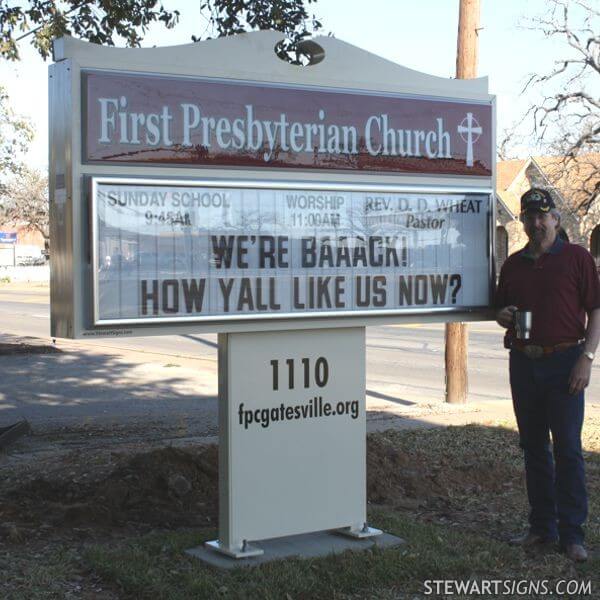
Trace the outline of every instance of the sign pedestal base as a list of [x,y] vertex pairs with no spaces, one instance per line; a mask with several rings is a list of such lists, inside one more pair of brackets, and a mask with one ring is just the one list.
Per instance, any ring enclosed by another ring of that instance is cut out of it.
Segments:
[[[256,557],[264,554],[264,549],[255,545],[245,542],[240,549],[231,548],[224,545],[218,540],[204,542],[205,547],[212,551],[234,559],[240,559]],[[354,529],[350,527],[339,529],[331,532],[345,537],[357,540],[372,538],[383,535],[383,531],[375,528],[371,528],[365,523],[364,527],[360,529]],[[286,539],[293,539],[289,537],[287,538],[281,538],[280,543],[286,544]],[[265,544],[264,540],[261,544]]]
[[364,326],[351,328],[219,334],[219,539],[206,544],[211,550],[236,559],[259,556],[263,550],[249,543],[325,531],[342,533],[357,540],[381,535],[381,531],[369,528],[366,522],[366,380],[365,373],[366,351]]
[[243,567],[254,567],[279,560],[290,558],[316,558],[342,554],[348,551],[365,551],[376,547],[382,549],[397,547],[406,543],[403,539],[386,533],[370,538],[350,538],[340,535],[336,532],[323,531],[315,533],[304,534],[260,541],[253,545],[256,549],[258,545],[263,554],[257,556],[236,558],[217,549],[214,542],[208,542],[204,545],[186,550],[186,554],[198,559],[212,567],[227,570]]

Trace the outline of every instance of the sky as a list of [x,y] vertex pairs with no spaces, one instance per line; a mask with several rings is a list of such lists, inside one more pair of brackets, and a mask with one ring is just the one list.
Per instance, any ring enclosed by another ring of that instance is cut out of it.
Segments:
[[[319,0],[308,7],[322,22],[325,35],[330,32],[340,39],[409,68],[441,77],[453,77],[455,73],[456,46],[459,0],[362,0]],[[520,119],[531,103],[539,99],[539,93],[531,92],[520,94],[530,74],[550,71],[556,60],[565,56],[565,44],[557,39],[546,39],[541,32],[531,29],[531,19],[544,14],[548,4],[545,0],[481,0],[481,29],[479,33],[479,55],[478,76],[488,76],[490,93],[497,95],[498,139],[504,130]],[[48,122],[47,73],[49,62],[44,62],[25,39],[19,43],[22,60],[14,63],[0,59],[0,81],[7,89],[15,111],[30,118],[37,134],[27,157],[30,165],[43,169],[47,167]],[[199,35],[206,31],[208,21],[199,13],[200,0],[163,1],[166,8],[178,8],[182,14],[180,25],[170,31],[155,25],[147,34],[142,46],[164,46],[190,43],[192,34]],[[527,139],[516,148],[519,155],[527,155]]]

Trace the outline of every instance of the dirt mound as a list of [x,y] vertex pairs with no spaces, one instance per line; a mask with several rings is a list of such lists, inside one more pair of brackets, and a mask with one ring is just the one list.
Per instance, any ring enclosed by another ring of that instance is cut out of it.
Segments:
[[413,508],[426,505],[430,507],[446,504],[448,499],[463,495],[496,492],[501,491],[506,481],[514,478],[518,474],[511,466],[489,458],[465,455],[460,462],[455,455],[437,455],[435,461],[431,461],[431,447],[411,448],[398,444],[397,435],[376,434],[367,437],[367,492],[368,500],[373,503],[391,505],[401,508]]
[[134,455],[104,478],[89,482],[74,481],[66,478],[52,480],[37,478],[13,492],[4,504],[3,512],[31,520],[43,521],[62,526],[119,526],[125,524],[145,524],[157,527],[168,527],[180,525],[206,525],[216,522],[218,502],[218,458],[216,445],[194,449],[167,448]]
[[[45,525],[62,528],[103,529],[114,531],[124,528],[157,528],[211,526],[217,525],[218,507],[218,448],[214,445],[179,449],[170,447],[134,454],[116,455],[107,463],[105,453],[102,471],[85,452],[62,465],[54,465],[53,471],[39,469],[44,475],[3,493],[0,499],[0,520],[30,528]],[[450,428],[428,432],[387,432],[369,435],[367,439],[367,497],[369,502],[411,511],[440,512],[462,512],[472,499],[479,497],[507,501],[504,493],[521,480],[522,468],[514,433],[488,429]],[[476,433],[478,446],[472,445]]]
[[209,446],[197,452],[172,448],[162,449],[134,456],[125,466],[114,471],[102,485],[97,499],[101,505],[109,507],[114,514],[121,512],[129,518],[133,517],[157,524],[189,523],[189,513],[197,513],[200,523],[216,519],[218,503],[218,451],[216,446]]

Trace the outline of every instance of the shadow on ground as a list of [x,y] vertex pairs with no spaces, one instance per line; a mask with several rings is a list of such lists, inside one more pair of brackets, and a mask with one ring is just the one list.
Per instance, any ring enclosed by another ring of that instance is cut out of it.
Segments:
[[217,400],[215,382],[199,383],[191,368],[180,368],[175,364],[133,362],[118,356],[83,350],[58,350],[51,346],[21,339],[12,345],[13,352],[9,352],[12,343],[6,341],[0,349],[0,371],[2,375],[2,386],[0,390],[0,427],[24,418],[30,422],[35,432],[68,426],[121,425],[125,422],[144,422],[190,428],[189,435],[213,435],[216,431]]

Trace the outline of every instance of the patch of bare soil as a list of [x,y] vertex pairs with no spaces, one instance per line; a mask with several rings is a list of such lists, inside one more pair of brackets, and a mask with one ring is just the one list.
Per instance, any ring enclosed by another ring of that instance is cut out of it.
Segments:
[[100,450],[96,447],[44,455],[35,463],[30,459],[23,463],[12,463],[0,471],[0,571],[7,574],[7,580],[0,579],[0,598],[28,598],[32,589],[45,591],[44,597],[114,600],[121,597],[120,590],[104,582],[82,562],[81,556],[89,544],[110,543],[153,530],[216,526],[218,497],[217,447],[213,445],[181,449],[167,447],[143,452]]
[[0,520],[24,527],[39,525],[62,529],[78,528],[112,530],[125,527],[160,528],[207,525],[216,522],[218,495],[217,446],[206,446],[183,450],[170,447],[118,458],[117,464],[108,474],[94,472],[94,464],[66,464],[67,469],[62,475],[54,472],[51,478],[41,474],[3,494]]
[[[14,540],[19,538],[19,531],[35,529],[57,530],[64,534],[74,531],[101,532],[115,535],[157,528],[216,526],[218,511],[218,451],[215,445],[203,446],[197,445],[184,448],[165,447],[143,452],[78,451],[61,456],[59,465],[50,466],[51,456],[28,470],[25,480],[14,472],[5,474],[0,497],[0,523],[10,524],[4,535]],[[438,448],[437,454],[432,444],[444,445],[452,437],[428,434],[429,444],[411,445],[409,437],[383,433],[367,436],[367,494],[369,502],[412,512],[445,515],[455,513],[456,518],[467,510],[478,510],[478,499],[484,499],[488,509],[493,511],[494,501],[501,502],[521,484],[522,470],[511,463],[494,458],[493,452],[483,456],[465,452],[458,456],[456,448]],[[502,443],[501,435],[496,441]]]
[[[497,539],[510,539],[525,525],[527,504],[522,461],[515,432],[506,429],[473,426],[465,428],[452,428],[427,432],[401,433],[391,431],[369,437],[367,444],[367,494],[369,502],[388,506],[396,510],[410,513],[415,519],[445,525],[455,526]],[[478,444],[472,444],[475,437]]]
[[468,459],[463,462],[457,462],[455,456],[440,456],[433,462],[428,452],[408,451],[396,445],[393,440],[383,435],[369,437],[367,445],[367,494],[370,501],[378,504],[393,505],[397,504],[411,506],[441,504],[457,494],[488,494],[500,492],[507,481],[515,477],[515,470],[499,461]]

